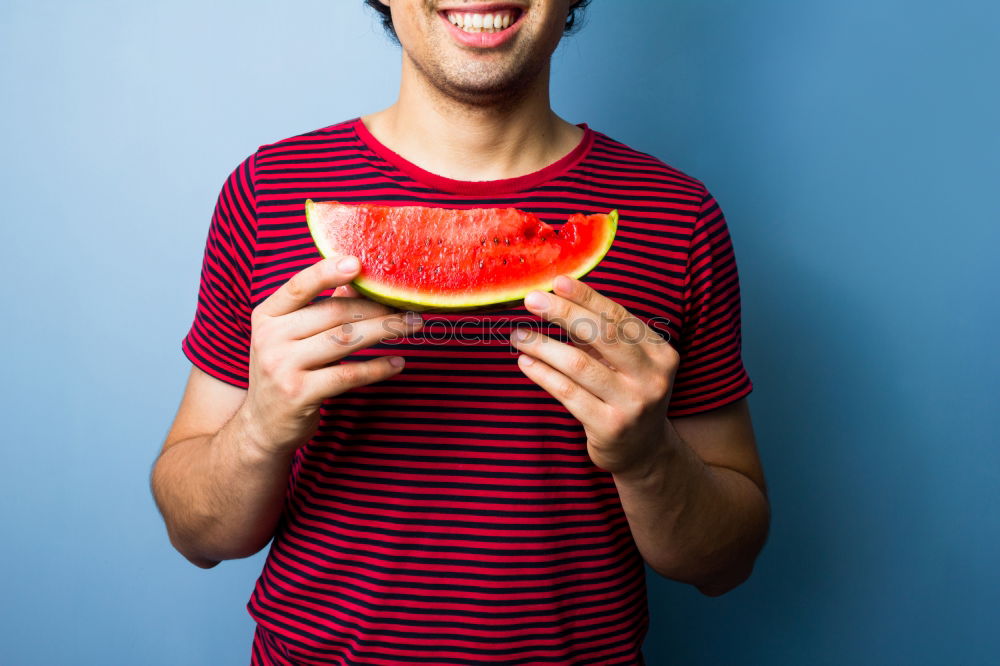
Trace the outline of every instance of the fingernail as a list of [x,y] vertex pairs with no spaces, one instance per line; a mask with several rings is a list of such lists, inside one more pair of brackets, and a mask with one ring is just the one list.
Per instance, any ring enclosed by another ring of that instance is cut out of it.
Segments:
[[533,365],[535,361],[530,357],[526,355],[522,355],[518,358],[520,363],[525,366],[529,366]]
[[513,337],[515,342],[524,342],[528,337],[528,332],[525,328],[521,327],[517,327],[513,333]]
[[405,360],[401,357],[389,357],[389,364],[396,368],[402,368],[405,364]]
[[573,286],[572,282],[566,275],[561,275],[556,277],[553,283],[553,287],[563,292],[568,293],[572,290]]
[[357,258],[352,256],[341,258],[337,264],[338,271],[347,272],[353,272],[359,268],[359,262]]
[[532,308],[543,310],[548,306],[548,296],[540,292],[530,292],[525,299],[525,304]]
[[404,322],[408,325],[416,325],[422,322],[422,318],[417,312],[407,311],[404,316]]

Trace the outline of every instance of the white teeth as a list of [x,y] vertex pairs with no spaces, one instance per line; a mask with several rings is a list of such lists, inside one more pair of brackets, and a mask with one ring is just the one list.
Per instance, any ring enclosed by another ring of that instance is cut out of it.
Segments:
[[511,12],[505,11],[491,14],[457,13],[449,13],[445,16],[453,24],[467,32],[496,32],[508,28],[512,23],[514,18]]

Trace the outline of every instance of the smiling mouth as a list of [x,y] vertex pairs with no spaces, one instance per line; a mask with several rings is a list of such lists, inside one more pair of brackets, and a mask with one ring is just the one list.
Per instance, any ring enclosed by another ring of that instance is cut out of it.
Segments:
[[444,17],[455,26],[467,33],[495,33],[502,32],[517,22],[522,12],[519,8],[507,8],[490,12],[448,11],[440,12]]

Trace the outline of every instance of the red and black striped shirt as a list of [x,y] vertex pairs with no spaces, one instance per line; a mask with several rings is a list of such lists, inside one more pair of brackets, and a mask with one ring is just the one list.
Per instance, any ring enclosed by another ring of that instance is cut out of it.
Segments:
[[[255,663],[408,664],[637,664],[648,623],[644,570],[611,476],[591,463],[582,426],[558,402],[520,373],[509,339],[513,324],[526,323],[550,331],[522,307],[483,315],[426,315],[423,331],[400,342],[380,344],[356,354],[358,358],[387,353],[406,356],[406,369],[393,379],[327,399],[316,434],[294,459],[283,515],[248,607],[259,626],[252,653]],[[515,207],[557,226],[572,213],[620,212],[619,230],[610,252],[584,281],[663,332],[682,355],[668,415],[687,416],[741,399],[752,389],[741,360],[739,283],[730,237],[721,209],[700,181],[589,128],[577,149],[543,170],[518,178],[485,182],[458,181],[428,173],[383,146],[356,119],[261,147],[232,173],[222,189],[208,235],[196,316],[182,348],[193,364],[221,381],[247,388],[251,310],[292,275],[320,259],[303,218],[305,199],[454,208]]]

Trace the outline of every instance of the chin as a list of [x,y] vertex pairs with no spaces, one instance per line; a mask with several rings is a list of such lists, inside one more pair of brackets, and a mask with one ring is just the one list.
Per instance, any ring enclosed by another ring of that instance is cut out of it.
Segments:
[[525,67],[512,67],[510,71],[502,72],[495,68],[481,67],[462,68],[462,71],[440,72],[438,77],[432,77],[432,83],[450,96],[467,103],[480,104],[492,104],[500,101],[516,99],[526,93],[531,88],[531,84],[543,70],[543,66]]
[[463,103],[475,106],[493,106],[504,102],[518,99],[525,94],[526,89],[523,83],[519,84],[515,81],[499,81],[485,85],[481,81],[474,84],[464,81],[451,81],[440,87],[449,97]]

